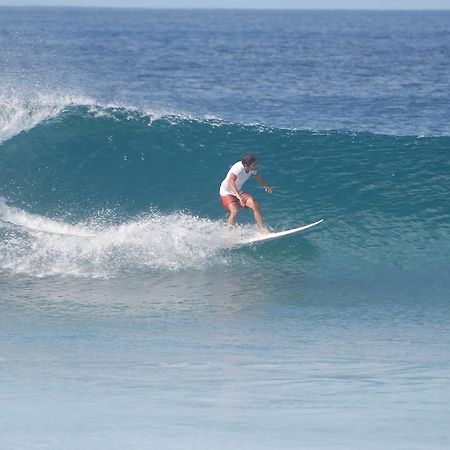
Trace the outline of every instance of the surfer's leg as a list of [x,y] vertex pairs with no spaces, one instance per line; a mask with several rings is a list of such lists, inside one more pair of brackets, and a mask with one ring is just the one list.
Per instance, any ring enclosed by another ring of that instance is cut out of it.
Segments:
[[226,196],[221,196],[221,201],[224,208],[229,214],[227,222],[228,222],[229,226],[233,227],[234,225],[239,208],[240,207],[238,198],[232,195],[224,195]]
[[250,196],[246,199],[245,207],[246,206],[252,209],[254,214],[255,220],[258,226],[259,230],[261,234],[268,234],[268,232],[264,224],[264,222],[260,208],[259,204]]
[[227,221],[230,226],[234,226],[237,214],[238,214],[239,207],[237,203],[235,202],[231,202],[233,203],[230,203],[228,208],[229,212],[228,220]]

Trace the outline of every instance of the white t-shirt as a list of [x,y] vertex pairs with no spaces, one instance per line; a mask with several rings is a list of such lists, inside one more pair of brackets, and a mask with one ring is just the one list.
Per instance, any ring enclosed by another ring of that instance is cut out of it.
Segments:
[[231,189],[229,182],[229,178],[231,174],[235,174],[237,178],[236,179],[236,186],[240,194],[241,190],[243,184],[247,181],[250,176],[255,176],[258,171],[250,169],[248,173],[245,172],[245,168],[241,161],[234,164],[230,169],[227,174],[225,178],[222,182],[220,188],[220,196],[231,195],[236,195]]

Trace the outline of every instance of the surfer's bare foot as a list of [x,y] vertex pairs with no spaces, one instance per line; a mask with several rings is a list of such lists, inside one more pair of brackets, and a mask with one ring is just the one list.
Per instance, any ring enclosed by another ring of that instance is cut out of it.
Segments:
[[260,228],[259,233],[262,235],[267,235],[271,233],[266,229],[263,229],[261,230]]

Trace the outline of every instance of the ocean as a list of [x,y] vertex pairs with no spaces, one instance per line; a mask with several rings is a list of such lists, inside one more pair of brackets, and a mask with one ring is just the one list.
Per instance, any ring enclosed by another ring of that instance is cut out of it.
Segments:
[[[194,450],[333,449],[433,450],[450,448],[450,12],[83,9],[2,7],[0,15],[0,446],[4,450],[33,449],[190,449]],[[269,195],[252,179],[244,187],[260,203],[268,229],[279,231],[324,219],[321,224],[301,234],[244,247],[238,242],[257,233],[252,213],[240,211],[236,228],[229,230],[217,190],[229,167],[248,151],[258,154],[261,174],[274,189]]]

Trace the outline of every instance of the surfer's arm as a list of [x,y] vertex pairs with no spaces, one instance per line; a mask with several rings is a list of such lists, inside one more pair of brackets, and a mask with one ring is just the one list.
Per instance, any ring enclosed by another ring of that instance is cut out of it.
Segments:
[[232,173],[233,174],[230,174],[228,182],[231,190],[236,197],[240,200],[241,200],[241,197],[236,185],[236,179],[237,179],[236,175]]
[[233,173],[231,173],[228,181],[230,188],[233,193],[239,200],[242,206],[246,205],[240,194],[238,188],[237,190],[236,182],[237,176]]
[[257,174],[254,176],[257,181],[263,186],[266,191],[267,192],[272,193],[273,190],[272,189],[264,179],[261,175]]

